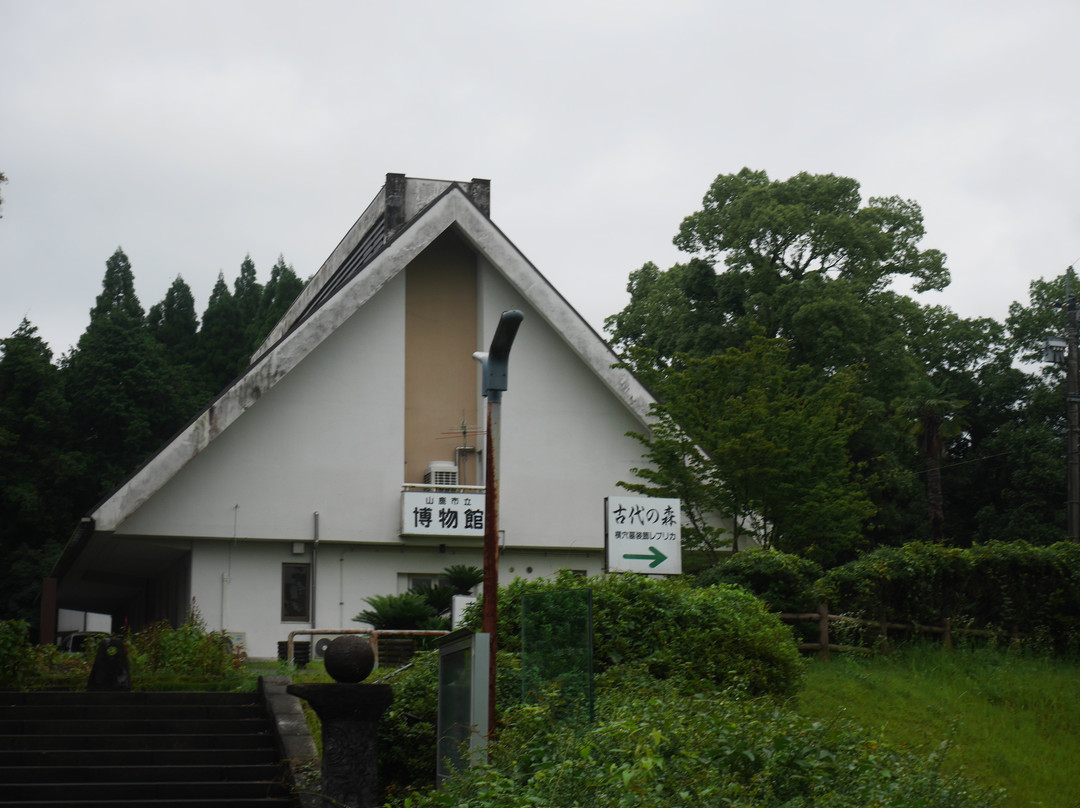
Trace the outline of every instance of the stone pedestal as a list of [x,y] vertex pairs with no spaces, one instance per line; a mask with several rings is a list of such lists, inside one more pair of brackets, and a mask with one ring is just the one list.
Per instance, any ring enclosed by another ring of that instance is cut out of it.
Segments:
[[321,770],[321,786],[323,795],[348,808],[373,808],[380,804],[377,769],[377,740],[378,720],[393,700],[392,686],[356,684],[370,673],[374,658],[366,642],[355,637],[344,635],[332,642],[325,659],[327,671],[339,682],[331,684],[292,684],[286,689],[290,694],[306,700],[315,711],[321,721],[323,752]]

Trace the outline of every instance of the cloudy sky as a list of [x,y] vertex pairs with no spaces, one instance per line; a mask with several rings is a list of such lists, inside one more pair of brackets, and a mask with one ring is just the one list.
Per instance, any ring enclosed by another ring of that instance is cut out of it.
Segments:
[[625,305],[627,274],[648,260],[667,268],[679,258],[670,242],[682,218],[696,209],[712,178],[747,166],[781,179],[801,171],[854,176],[867,196],[899,195],[921,204],[928,233],[922,245],[945,251],[954,281],[947,292],[923,299],[948,305],[964,316],[1004,317],[1010,301],[1026,301],[1029,280],[1057,275],[1080,258],[1080,4],[1075,0],[908,0],[801,0],[621,2],[279,2],[275,0],[50,0],[0,0],[0,169],[10,181],[0,188],[0,335],[8,335],[27,316],[58,354],[74,344],[85,327],[109,256],[121,245],[132,262],[142,305],[157,303],[178,273],[193,288],[200,313],[220,270],[230,283],[249,252],[264,282],[279,253],[305,278],[317,269],[392,171],[423,177],[492,180],[492,218],[594,327]]

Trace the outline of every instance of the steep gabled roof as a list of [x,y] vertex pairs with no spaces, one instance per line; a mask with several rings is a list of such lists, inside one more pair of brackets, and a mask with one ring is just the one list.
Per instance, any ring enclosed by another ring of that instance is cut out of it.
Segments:
[[298,364],[444,232],[452,228],[483,256],[522,296],[611,391],[644,425],[653,396],[625,369],[612,367],[617,358],[610,348],[487,216],[487,181],[462,183],[434,180],[408,180],[402,175],[388,175],[386,184],[253,356],[248,369],[191,423],[98,506],[92,515],[96,531],[113,531]]

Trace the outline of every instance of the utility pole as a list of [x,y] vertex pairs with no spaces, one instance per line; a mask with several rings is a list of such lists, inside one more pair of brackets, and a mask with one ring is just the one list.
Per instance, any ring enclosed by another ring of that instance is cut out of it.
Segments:
[[496,719],[496,658],[499,539],[498,530],[499,504],[499,457],[501,422],[501,395],[507,388],[508,364],[509,353],[518,329],[523,319],[522,312],[515,310],[503,311],[488,352],[474,352],[473,357],[482,364],[483,372],[483,394],[487,400],[487,420],[485,462],[485,504],[484,571],[482,611],[482,631],[489,635],[489,700],[488,737],[493,736]]
[[1067,385],[1066,410],[1068,427],[1067,448],[1067,523],[1068,539],[1073,542],[1080,541],[1080,374],[1078,374],[1078,342],[1077,299],[1071,292],[1071,284],[1073,267],[1069,266],[1067,273],[1067,303],[1068,325],[1066,337],[1067,343]]

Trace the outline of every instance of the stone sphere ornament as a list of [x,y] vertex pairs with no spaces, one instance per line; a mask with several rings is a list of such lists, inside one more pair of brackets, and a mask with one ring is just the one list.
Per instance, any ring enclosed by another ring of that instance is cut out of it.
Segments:
[[337,683],[354,684],[363,681],[373,670],[375,662],[374,652],[367,640],[357,635],[340,635],[330,642],[324,657],[325,670]]

